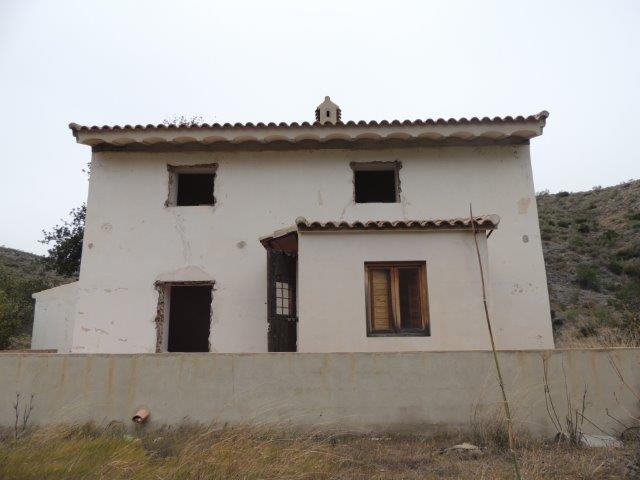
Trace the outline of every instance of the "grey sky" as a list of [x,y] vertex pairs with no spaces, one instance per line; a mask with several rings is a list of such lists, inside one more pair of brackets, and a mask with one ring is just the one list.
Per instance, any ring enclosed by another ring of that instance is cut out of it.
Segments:
[[83,169],[90,158],[90,148],[77,145],[66,125],[72,121],[84,124],[155,123],[173,115],[202,115],[206,121],[312,121],[315,106],[328,94],[341,106],[344,120],[359,120],[530,114],[546,109],[551,113],[543,137],[531,141],[536,190],[579,190],[640,177],[640,155],[636,146],[640,115],[640,1],[403,1],[232,1],[72,1],[0,0],[0,140],[2,145],[0,179],[0,245],[41,253],[47,249],[38,243],[42,229],[51,227],[86,198],[87,184]]

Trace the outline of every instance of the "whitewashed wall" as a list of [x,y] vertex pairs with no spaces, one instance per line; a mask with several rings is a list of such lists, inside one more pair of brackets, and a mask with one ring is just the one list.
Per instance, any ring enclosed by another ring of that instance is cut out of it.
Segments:
[[[548,348],[553,346],[548,298],[529,155],[529,146],[448,147],[366,151],[325,150],[321,151],[222,153],[205,152],[175,153],[95,153],[92,159],[87,221],[73,340],[73,352],[153,352],[155,347],[156,280],[215,280],[211,337],[212,350],[220,352],[262,352],[267,350],[266,293],[266,253],[257,238],[289,225],[300,215],[312,220],[388,220],[435,218],[468,216],[470,201],[476,214],[499,214],[501,225],[489,240],[489,257],[497,339],[502,348]],[[215,188],[217,206],[165,207],[168,185],[167,165],[209,164],[219,163]],[[351,161],[391,161],[400,160],[401,202],[396,204],[354,204]],[[451,347],[466,348],[468,342],[460,337],[442,341]],[[351,320],[364,328],[363,317]],[[361,298],[354,298],[354,305],[361,309]]]
[[[337,233],[313,232],[301,234],[299,244],[299,311],[298,350],[304,352],[401,351],[468,349],[489,349],[490,345],[482,300],[481,280],[473,236],[470,232],[390,232]],[[366,326],[365,278],[364,261],[412,261],[425,259],[431,335],[427,337],[367,337]],[[477,234],[486,278],[489,279],[485,232]]]
[[78,288],[78,282],[74,282],[40,292],[33,295],[36,302],[34,314],[34,324],[31,345],[31,349],[55,349],[62,353],[70,352],[72,347],[72,341],[76,311],[76,304]]

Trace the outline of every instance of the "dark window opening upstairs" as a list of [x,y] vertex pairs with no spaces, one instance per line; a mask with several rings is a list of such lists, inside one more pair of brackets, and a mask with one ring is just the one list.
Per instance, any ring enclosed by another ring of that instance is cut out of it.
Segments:
[[211,315],[212,288],[210,285],[204,286],[180,286],[176,285],[170,287],[168,343],[167,350],[171,352],[209,352],[209,342]]
[[354,170],[355,196],[355,203],[392,203],[397,202],[397,172],[394,170]]
[[182,206],[212,205],[215,203],[214,194],[214,173],[177,173],[177,197],[176,206]]

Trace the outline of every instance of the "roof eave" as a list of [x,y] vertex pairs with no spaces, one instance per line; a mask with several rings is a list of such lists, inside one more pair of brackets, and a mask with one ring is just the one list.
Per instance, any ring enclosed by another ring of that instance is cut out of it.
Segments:
[[541,135],[549,114],[544,111],[527,117],[500,117],[490,118],[419,120],[413,121],[351,122],[332,124],[307,123],[277,124],[224,124],[187,126],[173,125],[151,125],[87,127],[73,123],[69,125],[78,143],[94,147],[99,145],[117,147],[135,146],[139,147],[176,146],[191,144],[206,146],[228,144],[241,149],[243,144],[256,144],[266,145],[278,142],[291,144],[312,142],[320,148],[325,144],[336,140],[355,143],[413,140],[424,140],[436,143],[451,141],[462,143],[492,143],[506,139],[524,142]]

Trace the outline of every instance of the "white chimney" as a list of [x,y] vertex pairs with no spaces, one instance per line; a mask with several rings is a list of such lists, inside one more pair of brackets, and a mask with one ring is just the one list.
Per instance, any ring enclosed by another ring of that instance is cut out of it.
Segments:
[[329,123],[334,124],[341,120],[341,112],[340,108],[336,104],[332,102],[329,96],[325,96],[324,101],[317,107],[315,112],[316,120],[321,124]]

